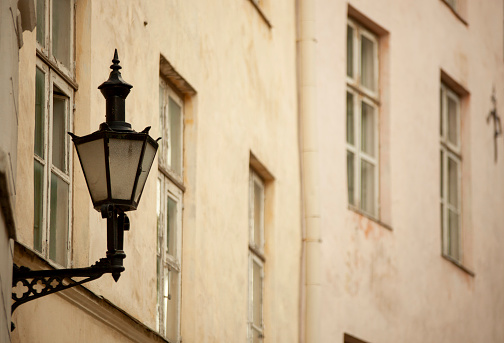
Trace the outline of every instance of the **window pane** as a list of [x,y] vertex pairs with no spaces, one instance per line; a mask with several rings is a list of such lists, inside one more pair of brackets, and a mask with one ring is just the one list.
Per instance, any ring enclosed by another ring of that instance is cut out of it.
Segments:
[[165,317],[166,319],[166,337],[172,342],[177,341],[178,323],[178,310],[179,286],[179,278],[180,276],[178,272],[172,269],[171,271],[168,271],[167,277],[168,291],[166,301],[167,306],[166,307]]
[[452,98],[448,97],[448,104],[447,102],[448,108],[448,119],[447,117],[448,125],[448,138],[449,142],[455,145],[458,145],[458,129],[457,106],[457,102],[455,102]]
[[52,139],[52,164],[56,167],[62,171],[66,171],[65,163],[66,151],[66,120],[67,98],[54,94],[53,97],[53,116]]
[[362,109],[361,116],[361,150],[371,156],[375,156],[375,119],[374,108],[365,102],[361,102]]
[[353,78],[353,37],[354,31],[352,27],[348,26],[347,27],[347,74],[348,76]]
[[44,108],[45,100],[45,75],[42,70],[36,68],[36,83],[35,106],[35,131],[34,150],[35,154],[44,159],[44,138],[45,116]]
[[182,173],[182,127],[181,108],[170,96],[169,101],[169,121],[170,129],[169,127],[170,135],[169,149],[170,151],[170,159],[169,159],[171,168],[176,172],[181,175]]
[[347,151],[347,169],[348,191],[348,202],[353,205],[355,205],[355,201],[354,197],[355,191],[355,166],[354,155],[351,151]]
[[42,240],[43,218],[43,191],[44,169],[43,165],[36,161],[34,163],[34,249],[42,253]]
[[444,93],[442,88],[440,91],[440,127],[440,136],[443,137],[443,115],[444,111],[443,108],[444,100],[443,93]]
[[366,212],[373,215],[375,214],[375,176],[376,170],[375,166],[361,159],[361,209]]
[[375,72],[374,68],[375,50],[375,46],[374,42],[365,37],[361,35],[361,79],[362,85],[371,90],[375,91]]
[[254,182],[254,240],[254,245],[260,249],[262,249],[261,237],[263,229],[263,217],[262,213],[263,209],[263,190],[261,186],[256,182]]
[[449,255],[455,259],[459,260],[460,256],[460,251],[459,246],[460,248],[459,223],[459,215],[449,209],[448,214],[448,224],[449,234],[448,232],[449,239],[449,243],[448,247],[449,251]]
[[37,21],[36,25],[37,33],[36,39],[38,43],[45,47],[45,10],[44,6],[45,0],[37,0],[37,10],[36,8]]
[[118,199],[130,200],[132,198],[133,188],[143,146],[143,141],[139,140],[129,140],[110,138],[109,141],[109,158],[110,174],[115,176],[110,180],[112,197]]
[[51,172],[51,183],[50,214],[50,240],[49,257],[53,260],[62,265],[66,265],[67,257],[68,228],[69,224],[68,211],[69,187],[67,183]]
[[59,61],[68,68],[70,68],[70,56],[71,48],[70,50],[71,30],[71,0],[53,0],[52,13],[52,54]]
[[169,255],[176,256],[176,241],[177,219],[177,202],[168,196],[167,197],[167,217],[166,240],[166,253],[171,254]]
[[355,133],[354,126],[354,97],[352,93],[347,92],[347,98],[346,102],[347,112],[347,124],[346,129],[347,143],[354,145],[355,144],[354,139],[354,131]]
[[442,150],[441,149],[440,156],[440,194],[442,199],[444,195],[443,191],[443,187],[444,169],[444,154]]
[[458,209],[458,163],[454,160],[448,157],[448,203]]
[[253,324],[257,327],[262,327],[262,300],[263,302],[262,295],[262,266],[260,265],[254,260],[253,263]]

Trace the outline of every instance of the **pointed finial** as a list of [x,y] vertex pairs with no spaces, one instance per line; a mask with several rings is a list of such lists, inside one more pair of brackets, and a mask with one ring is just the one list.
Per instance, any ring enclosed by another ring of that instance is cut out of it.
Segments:
[[116,50],[115,48],[114,56],[112,60],[113,63],[114,64],[110,66],[111,69],[115,71],[123,68],[119,65],[120,61],[118,58],[117,48]]

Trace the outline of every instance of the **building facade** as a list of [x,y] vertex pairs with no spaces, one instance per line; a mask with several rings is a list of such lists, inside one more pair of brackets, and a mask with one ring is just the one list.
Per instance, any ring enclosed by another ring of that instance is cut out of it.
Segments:
[[[504,5],[499,1],[437,0],[422,2],[352,0],[347,2],[266,0],[214,1],[64,0],[2,1],[1,46],[11,53],[0,71],[2,106],[6,106],[0,141],[0,186],[4,222],[0,226],[2,299],[1,342],[344,342],[504,342],[504,301],[499,291],[504,285],[502,262],[504,187],[504,145],[500,117],[504,110]],[[97,87],[107,79],[116,47],[123,79],[134,86],[126,100],[126,119],[137,132],[151,126],[150,135],[162,138],[137,210],[129,213],[132,228],[125,233],[125,271],[116,284],[111,276],[21,305],[11,317],[16,329],[10,333],[9,297],[12,262],[34,269],[85,268],[106,255],[106,223],[93,207],[79,160],[67,131],[82,137],[97,130],[105,115],[105,101]],[[19,29],[25,14],[37,29]],[[22,18],[14,27],[8,20]],[[1,183],[11,179],[12,187]],[[5,217],[11,207],[12,219]]]

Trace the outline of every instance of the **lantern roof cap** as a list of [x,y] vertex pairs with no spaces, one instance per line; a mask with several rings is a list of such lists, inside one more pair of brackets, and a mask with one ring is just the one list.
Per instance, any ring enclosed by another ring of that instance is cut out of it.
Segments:
[[119,96],[124,95],[125,98],[133,86],[123,80],[120,70],[123,68],[119,65],[120,61],[118,57],[117,49],[115,49],[114,56],[112,60],[113,64],[109,67],[113,70],[110,73],[108,80],[104,82],[98,87],[107,98],[107,95],[103,92],[109,88],[114,88]]

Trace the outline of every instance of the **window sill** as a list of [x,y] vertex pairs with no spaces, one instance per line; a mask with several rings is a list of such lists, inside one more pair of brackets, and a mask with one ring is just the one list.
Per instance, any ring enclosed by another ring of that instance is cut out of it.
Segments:
[[36,56],[38,57],[53,70],[65,81],[75,90],[73,91],[77,91],[79,87],[78,86],[77,82],[73,79],[71,78],[62,71],[60,69],[57,65],[46,56],[38,49],[36,51]]
[[457,18],[466,26],[468,26],[468,22],[451,6],[450,5],[446,0],[441,0],[449,9],[455,16]]
[[392,227],[389,225],[380,221],[379,219],[375,218],[368,214],[351,205],[348,205],[348,210],[349,210],[370,220],[374,222],[384,228],[388,230],[393,231]]
[[272,25],[270,21],[266,15],[264,11],[257,2],[259,0],[249,0],[249,1],[255,8],[256,9],[263,20],[270,29],[272,28]]
[[457,261],[449,256],[442,253],[442,257],[453,264],[467,274],[473,277],[475,277],[475,273],[462,264],[461,262]]

